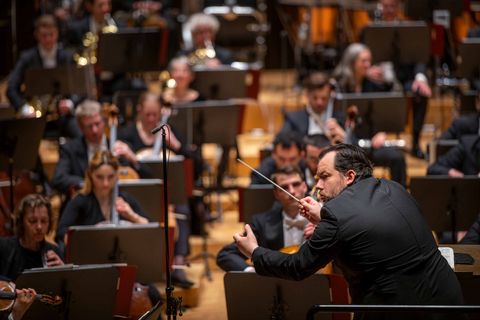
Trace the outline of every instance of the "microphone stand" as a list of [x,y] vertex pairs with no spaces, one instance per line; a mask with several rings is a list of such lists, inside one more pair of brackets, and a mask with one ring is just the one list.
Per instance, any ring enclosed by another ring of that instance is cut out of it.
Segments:
[[161,130],[162,140],[162,153],[163,157],[162,162],[163,171],[164,201],[164,222],[165,250],[166,272],[166,300],[167,305],[166,310],[167,319],[176,319],[178,311],[180,316],[182,316],[181,307],[182,297],[177,298],[173,296],[173,292],[174,288],[172,283],[170,269],[169,240],[169,228],[168,205],[168,190],[167,167],[167,157],[166,130],[168,130],[168,124],[163,124],[150,131],[154,134]]

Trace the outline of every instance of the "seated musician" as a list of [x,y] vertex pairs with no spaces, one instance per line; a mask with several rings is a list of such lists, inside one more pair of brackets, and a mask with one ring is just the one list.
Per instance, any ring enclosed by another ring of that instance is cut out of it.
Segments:
[[[275,198],[279,203],[275,203],[269,211],[252,216],[251,226],[259,244],[273,250],[278,250],[285,247],[296,246],[300,246],[303,242],[313,231],[314,225],[308,223],[306,219],[299,214],[299,210],[298,203],[282,190],[275,188],[273,191]],[[303,174],[298,167],[292,166],[287,166],[276,170],[271,177],[272,180],[296,197],[300,199],[306,195],[307,191],[307,187],[305,183]],[[240,253],[234,242],[221,249],[217,256],[217,265],[225,271],[255,271],[253,267],[248,265],[246,261],[246,257]]]
[[[188,56],[191,64],[194,65],[204,65],[208,67],[216,67],[222,65],[230,65],[233,61],[233,56],[230,50],[221,47],[215,44],[215,37],[218,32],[220,27],[220,23],[213,15],[209,15],[202,13],[196,13],[191,16],[186,23],[191,33],[192,43],[192,47],[187,49],[181,50],[178,55],[183,55]],[[208,54],[213,53],[212,57],[204,57],[205,50],[209,50]]]
[[92,225],[111,222],[111,216],[114,209],[118,212],[118,216],[121,222],[128,222],[138,224],[144,224],[148,223],[148,217],[134,198],[127,194],[121,193],[114,201],[113,196],[113,190],[118,180],[119,161],[109,151],[101,150],[96,152],[89,163],[85,176],[85,182],[83,187],[78,195],[68,203],[61,217],[56,235],[57,242],[61,243],[68,230],[68,227],[76,225]]
[[451,125],[447,129],[440,137],[439,139],[460,139],[464,135],[480,134],[480,90],[477,90],[475,103],[477,112],[473,114],[462,115],[452,121]]
[[327,136],[332,143],[340,143],[345,141],[345,132],[340,123],[342,123],[342,115],[333,113],[333,102],[331,99],[333,93],[333,89],[328,77],[322,73],[312,73],[303,81],[303,86],[306,91],[307,104],[304,109],[297,111],[285,113],[285,121],[281,132],[290,131],[296,132],[303,137],[308,135],[317,134],[323,134]]
[[169,63],[168,69],[170,76],[175,82],[174,88],[167,87],[162,93],[162,100],[167,103],[173,104],[178,103],[193,102],[206,100],[204,99],[197,90],[190,88],[190,84],[194,79],[194,73],[190,64],[189,64],[187,56],[181,56],[173,58]]
[[319,134],[315,134],[307,136],[303,139],[304,148],[304,152],[303,154],[306,166],[305,173],[305,181],[309,190],[312,190],[315,184],[315,177],[317,169],[319,155],[323,149],[331,145],[330,141],[325,135]]
[[44,267],[49,267],[63,265],[62,256],[60,251],[57,246],[45,240],[46,235],[51,231],[52,225],[51,223],[52,215],[50,202],[43,196],[36,194],[30,194],[23,198],[18,207],[16,234],[14,237],[0,237],[0,276],[15,281],[20,274],[26,269]]
[[[425,119],[428,103],[428,99],[432,93],[427,77],[427,66],[423,63],[402,64],[398,62],[393,62],[393,66],[396,76],[403,87],[404,91],[413,93],[412,105],[413,107],[413,124],[412,141],[411,154],[416,157],[423,159],[425,156],[419,145],[420,135]],[[393,22],[400,21],[405,19],[401,9],[401,0],[379,0],[380,14],[377,18],[384,22]],[[373,72],[369,75],[373,77],[378,77],[378,72],[376,76]]]
[[476,221],[472,224],[463,238],[460,242],[462,244],[480,244],[480,213],[477,217]]
[[452,148],[445,154],[439,157],[433,164],[428,167],[427,175],[447,175],[453,177],[462,177],[465,175],[479,175],[480,171],[480,162],[477,160],[480,159],[480,137],[477,133],[473,135],[464,135],[460,137],[459,144]]
[[[303,173],[305,169],[305,164],[302,158],[302,153],[303,147],[301,137],[299,137],[297,133],[292,131],[288,131],[284,132],[281,132],[274,138],[273,145],[272,155],[264,159],[256,169],[265,176],[269,177],[277,170],[286,166],[299,166]],[[251,184],[264,184],[268,183],[266,180],[253,171],[251,173]]]
[[[72,140],[65,144],[60,146],[60,159],[56,166],[52,182],[53,187],[63,192],[71,192],[76,191],[83,187],[83,181],[89,161],[98,150],[108,150],[107,139],[104,133],[105,127],[105,123],[101,113],[101,107],[98,102],[91,100],[86,100],[77,106],[75,113],[78,125],[82,133],[82,137]],[[134,153],[130,149],[127,144],[121,141],[116,141],[114,147],[114,154],[138,172],[141,177],[149,177],[149,172],[145,167],[138,163]]]
[[[34,116],[35,110],[29,105],[25,96],[21,88],[24,83],[27,70],[35,68],[51,69],[56,67],[73,64],[73,59],[71,53],[63,49],[58,42],[58,36],[59,32],[55,17],[48,15],[43,15],[36,19],[34,35],[38,45],[22,53],[9,78],[6,94],[10,102],[19,114],[26,117]],[[58,110],[60,118],[54,124],[59,127],[60,135],[71,137],[76,137],[80,136],[80,132],[76,124],[73,113],[73,102],[68,99],[61,99],[58,103]],[[50,99],[55,97],[48,97],[48,99],[41,99],[42,103],[50,103]],[[50,123],[47,127],[49,130]]]
[[[37,295],[36,291],[32,288],[16,289],[14,284],[12,282],[8,282],[10,287],[15,288],[16,296],[14,303],[10,310],[0,310],[0,320],[21,320],[27,311],[34,302]],[[0,285],[4,282],[0,276]]]
[[[376,67],[371,66],[372,57],[370,49],[364,45],[359,43],[353,43],[347,47],[338,66],[335,69],[333,74],[336,79],[340,91],[344,93],[357,93],[390,91],[392,85],[384,80],[383,72]],[[386,136],[386,132],[378,132],[370,137],[366,137],[356,136],[356,138],[363,139],[371,139],[372,143],[372,148],[369,155],[375,165],[387,166],[390,170],[392,180],[396,181],[404,186],[406,185],[406,164],[404,154],[398,149],[391,147],[384,147]],[[370,72],[376,75],[374,77],[369,77]],[[356,121],[352,121],[350,125],[354,126]]]

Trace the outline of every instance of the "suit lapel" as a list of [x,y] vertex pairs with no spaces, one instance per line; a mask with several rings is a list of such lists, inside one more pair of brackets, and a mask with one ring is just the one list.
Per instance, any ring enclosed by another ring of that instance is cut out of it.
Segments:
[[265,231],[265,236],[268,247],[274,249],[272,250],[277,250],[284,247],[283,223],[282,211],[281,207],[277,208],[269,214],[266,222]]

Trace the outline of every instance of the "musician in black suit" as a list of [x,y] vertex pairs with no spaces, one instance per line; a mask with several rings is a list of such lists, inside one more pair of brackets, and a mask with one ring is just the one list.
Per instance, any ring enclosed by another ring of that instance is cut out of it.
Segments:
[[[297,133],[291,131],[281,132],[274,138],[273,145],[272,155],[264,159],[256,169],[265,176],[269,177],[278,169],[290,165],[299,166],[303,172],[305,168],[305,164],[302,158],[302,153],[303,147],[301,138]],[[251,175],[251,184],[267,184],[268,182],[252,170]]]
[[448,175],[452,177],[462,177],[465,175],[478,175],[480,172],[480,136],[477,134],[473,135],[465,135],[460,137],[459,144],[452,148],[445,154],[439,157],[436,162],[429,166],[427,173],[429,175]]
[[306,96],[308,102],[304,109],[298,111],[290,112],[284,114],[285,120],[281,132],[292,131],[296,132],[303,137],[308,135],[319,134],[325,135],[330,139],[332,143],[336,143],[345,142],[345,131],[342,127],[343,119],[342,115],[334,112],[332,96],[333,87],[326,75],[322,73],[312,73],[304,81],[303,86],[306,91]]
[[[23,116],[29,117],[33,115],[34,110],[29,106],[22,90],[22,84],[24,84],[27,70],[39,68],[49,69],[72,64],[73,60],[71,53],[63,49],[58,42],[58,35],[59,31],[54,17],[49,15],[42,15],[35,22],[35,28],[34,35],[39,45],[21,53],[20,57],[15,66],[9,78],[6,94],[13,107]],[[76,125],[73,113],[73,101],[66,99],[61,99],[58,104],[58,110],[60,118],[56,121],[55,126],[59,128],[61,136],[78,137],[81,133]],[[49,122],[47,129],[50,130],[51,125]]]
[[306,166],[305,171],[305,181],[309,190],[312,190],[315,184],[315,177],[318,161],[318,157],[322,150],[331,145],[330,141],[325,135],[317,134],[307,136],[303,139],[304,149],[303,155]]
[[[297,253],[290,255],[270,250],[259,246],[249,225],[245,227],[246,235],[239,233],[235,234],[234,238],[240,251],[245,255],[252,258],[256,272],[261,275],[272,276],[295,280],[300,280],[310,276],[333,259],[342,270],[348,283],[353,304],[410,304],[433,305],[463,305],[462,291],[454,272],[440,253],[431,232],[414,200],[403,187],[394,182],[372,177],[372,167],[364,151],[359,147],[343,144],[339,144],[325,149],[320,156],[317,173],[318,180],[316,185],[320,199],[324,202],[323,207],[310,196],[300,200],[300,213],[316,225],[313,235],[302,245]],[[448,319],[452,316],[421,314],[369,314],[356,315],[356,319]]]
[[[298,207],[296,201],[276,187],[273,191],[275,198],[278,202],[275,202],[270,210],[266,212],[253,215],[251,225],[258,243],[269,249],[276,250],[293,245],[299,245],[303,242],[305,234],[304,234],[308,221],[298,214]],[[302,173],[298,167],[289,166],[276,170],[271,179],[298,198],[302,198],[306,195],[307,189]],[[217,263],[219,267],[226,271],[254,271],[254,269],[245,262],[246,258],[237,248],[234,242],[221,249],[217,256]],[[310,231],[314,230],[310,226]]]
[[[91,100],[84,100],[76,109],[76,116],[78,124],[82,133],[82,137],[72,140],[65,144],[60,146],[60,157],[56,167],[52,182],[53,187],[65,193],[78,190],[83,187],[83,183],[87,167],[89,161],[98,150],[108,150],[107,139],[104,134],[105,128],[105,123],[101,113],[101,107],[98,102]],[[129,165],[139,173],[140,177],[149,177],[150,173],[146,167],[138,162],[135,155],[128,146],[127,144],[121,141],[116,141],[114,148],[115,155],[122,159],[122,164]]]
[[473,114],[464,115],[454,119],[448,129],[441,135],[439,139],[460,139],[461,136],[471,134],[475,134],[480,135],[480,91],[477,91],[476,100],[476,105],[477,113]]

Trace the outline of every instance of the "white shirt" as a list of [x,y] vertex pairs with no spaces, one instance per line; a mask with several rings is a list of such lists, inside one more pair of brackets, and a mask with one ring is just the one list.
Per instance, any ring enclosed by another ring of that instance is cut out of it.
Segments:
[[57,44],[55,44],[51,50],[47,50],[43,48],[40,46],[38,47],[40,56],[43,62],[43,67],[47,69],[55,68],[57,65],[56,55],[57,53]]
[[101,144],[99,145],[92,144],[87,141],[88,160],[90,161],[92,159],[96,152],[105,150],[109,150],[108,149],[107,143],[105,135],[103,135]]
[[326,120],[326,113],[325,111],[320,114],[315,113],[309,105],[306,108],[308,115],[309,113],[308,122],[308,135],[319,134],[325,134],[324,128]]
[[[290,218],[284,211],[282,212],[283,218],[283,224],[284,246],[286,247],[294,245],[301,245],[304,240],[304,235],[303,230],[308,223],[308,220],[302,216],[298,214],[294,219]],[[298,226],[292,226],[293,224]]]

